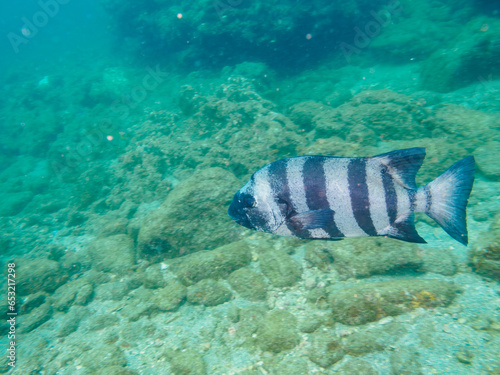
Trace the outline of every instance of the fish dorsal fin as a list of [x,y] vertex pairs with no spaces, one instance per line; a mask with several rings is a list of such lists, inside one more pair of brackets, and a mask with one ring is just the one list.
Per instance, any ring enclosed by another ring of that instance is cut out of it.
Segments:
[[427,243],[417,232],[415,228],[414,221],[414,215],[412,212],[411,214],[405,215],[398,218],[396,220],[391,226],[387,234],[388,237],[394,238],[408,242],[419,243]]
[[415,177],[425,158],[425,148],[418,147],[414,148],[404,149],[390,152],[375,156],[373,157],[380,160],[381,163],[386,166],[389,172],[395,181],[404,187],[410,189],[416,189]]

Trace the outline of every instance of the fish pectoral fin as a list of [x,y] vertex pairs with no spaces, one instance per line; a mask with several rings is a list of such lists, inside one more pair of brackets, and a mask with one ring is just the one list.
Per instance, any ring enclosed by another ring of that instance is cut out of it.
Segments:
[[305,230],[321,228],[326,227],[333,219],[334,211],[329,209],[322,209],[318,210],[313,210],[300,213],[291,216],[288,220],[295,230]]

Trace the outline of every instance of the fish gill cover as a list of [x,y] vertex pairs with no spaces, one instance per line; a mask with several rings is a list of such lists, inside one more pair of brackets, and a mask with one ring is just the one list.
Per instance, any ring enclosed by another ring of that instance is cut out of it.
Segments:
[[[500,279],[499,144],[500,9],[494,2],[469,0],[379,1],[257,1],[237,0],[72,2],[67,0],[44,0],[28,4],[2,4],[0,78],[0,278],[4,290],[0,295],[0,342],[3,352],[0,373],[87,374],[383,374],[494,374],[499,371],[500,327],[498,283]],[[427,185],[457,161],[473,154],[477,165],[474,185],[467,207],[468,247],[456,242],[431,219],[417,213],[414,227],[427,244],[403,242],[388,238],[347,238],[341,241],[312,241],[254,232],[237,224],[226,214],[234,195],[258,169],[282,158],[315,155],[365,157],[424,147],[427,155],[416,177],[416,186]]]

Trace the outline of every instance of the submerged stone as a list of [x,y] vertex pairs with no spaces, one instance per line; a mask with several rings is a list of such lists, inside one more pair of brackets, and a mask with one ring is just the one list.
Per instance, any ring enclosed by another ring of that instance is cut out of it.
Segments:
[[475,271],[481,275],[494,279],[500,280],[500,213],[495,218],[488,231],[478,241],[474,243],[469,253],[469,260]]
[[344,357],[345,353],[341,343],[340,338],[330,331],[321,331],[310,335],[311,345],[308,351],[308,356],[310,360],[319,366],[327,368],[339,361]]
[[187,294],[187,298],[188,302],[195,304],[202,304],[206,306],[215,306],[221,304],[230,300],[232,296],[231,292],[221,283],[215,280],[211,279],[205,279],[192,286],[188,287]]
[[119,234],[108,237],[95,239],[88,247],[88,252],[92,261],[92,264],[97,270],[105,272],[121,273],[129,271],[135,263],[134,242],[132,238],[124,234]]
[[261,322],[257,332],[257,341],[260,348],[264,351],[268,351],[276,353],[294,348],[300,341],[300,337],[297,330],[297,319],[292,313],[282,310],[275,310],[266,315],[262,322]]
[[180,182],[167,197],[163,205],[146,217],[139,233],[138,240],[139,256],[146,258],[173,258],[181,255],[214,248],[228,242],[232,232],[231,221],[223,207],[227,207],[231,201],[233,188],[240,184],[232,173],[221,168],[208,168],[196,172],[190,177]]
[[437,280],[429,280],[414,279],[410,280],[398,280],[369,283],[342,288],[338,285],[331,288],[329,301],[332,312],[333,319],[344,324],[359,325],[378,320],[384,317],[399,315],[417,308],[431,308],[450,305],[457,293],[457,289],[453,283]]
[[250,248],[245,241],[238,241],[219,247],[212,251],[205,251],[192,254],[173,260],[169,264],[169,268],[178,278],[184,285],[191,285],[201,280],[209,278],[214,279],[219,279],[227,276],[234,271],[249,264],[251,260]]
[[81,364],[89,369],[94,373],[104,368],[112,366],[119,366],[124,367],[127,363],[126,358],[122,350],[115,345],[109,344],[104,344],[102,345],[96,345],[90,350],[84,352],[81,356]]
[[242,268],[235,271],[229,276],[228,281],[232,288],[244,298],[252,301],[265,300],[267,293],[267,284],[262,276],[252,271],[247,268]]
[[333,266],[338,272],[341,277],[345,279],[353,277],[362,278],[377,274],[381,274],[392,273],[405,270],[416,271],[420,270],[423,260],[419,253],[418,245],[385,238],[364,238],[362,239],[346,240],[333,243],[312,242],[306,245],[310,252],[322,254],[327,253],[330,257],[324,257],[326,263],[316,262],[320,269],[325,268],[330,262],[330,258],[333,259]]
[[54,261],[46,259],[25,259],[17,261],[16,264],[17,292],[21,295],[26,295],[35,293],[40,291],[44,291],[48,293],[52,293],[60,286],[65,283],[68,277],[67,273],[62,270],[58,263]]
[[187,350],[177,351],[169,350],[164,354],[171,366],[171,373],[174,375],[206,375],[206,366],[201,355],[193,350]]
[[156,289],[153,293],[153,297],[151,301],[158,310],[165,311],[176,311],[185,299],[187,294],[187,288],[179,282],[173,281],[163,288]]
[[270,250],[262,253],[260,259],[260,267],[263,273],[275,287],[288,287],[293,285],[300,280],[302,273],[302,268],[297,262],[283,251],[279,250]]
[[28,314],[23,316],[21,314],[19,321],[19,332],[24,333],[30,332],[49,320],[52,316],[53,310],[51,304],[47,302],[34,309]]

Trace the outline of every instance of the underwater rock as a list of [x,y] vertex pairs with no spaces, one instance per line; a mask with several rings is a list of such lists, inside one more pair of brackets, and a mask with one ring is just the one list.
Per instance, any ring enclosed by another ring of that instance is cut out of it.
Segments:
[[169,270],[174,273],[183,284],[187,286],[207,278],[214,279],[224,278],[234,271],[249,264],[251,260],[251,254],[249,245],[243,240],[239,241],[233,242],[210,251],[204,251],[187,255],[169,262]]
[[21,304],[20,311],[22,314],[26,314],[30,312],[35,308],[41,305],[46,302],[47,295],[43,292],[39,292],[37,293],[28,295],[22,302]]
[[[301,375],[308,374],[308,362],[306,358],[302,357],[285,356],[282,360],[277,356],[275,357],[265,358],[264,363],[264,368],[269,369],[271,374],[276,375]],[[261,375],[256,373],[255,375]],[[271,362],[269,364],[266,362]]]
[[104,368],[103,368],[95,375],[135,375],[139,374],[137,372],[130,369],[125,368],[121,366],[114,365],[112,366],[108,366]]
[[89,316],[89,309],[84,306],[72,306],[64,315],[59,321],[59,325],[55,333],[56,337],[64,337],[74,332],[79,328],[80,322]]
[[351,358],[340,366],[335,373],[337,375],[379,375],[379,373],[372,364],[367,361],[355,358]]
[[170,370],[173,375],[206,375],[206,366],[201,355],[193,350],[187,349],[185,350],[166,350],[165,356],[170,364],[172,368]]
[[420,355],[416,348],[405,346],[397,348],[390,353],[390,362],[392,367],[392,371],[393,375],[422,375],[423,373],[421,369],[422,366],[420,362]]
[[144,272],[144,277],[143,281],[146,288],[155,289],[164,287],[167,285],[167,281],[164,278],[164,270],[162,269],[163,265],[159,263],[148,266]]
[[53,311],[52,307],[48,301],[40,306],[32,310],[29,314],[25,315],[21,315],[19,319],[19,332],[24,333],[30,332],[49,320],[52,316]]
[[378,274],[382,274],[393,273],[399,270],[405,270],[418,271],[421,267],[423,263],[423,259],[419,254],[419,249],[416,244],[403,242],[385,238],[364,238],[361,240],[348,240],[338,241],[334,243],[316,242],[307,243],[306,248],[310,248],[315,253],[327,252],[330,256],[325,258],[326,264],[320,264],[324,269],[333,258],[333,266],[339,274],[341,278],[346,279],[353,277],[358,278],[363,278]]
[[188,289],[179,282],[175,281],[167,284],[165,287],[154,290],[153,295],[150,301],[153,303],[153,307],[161,311],[176,311],[178,308],[186,298],[187,293]]
[[267,293],[267,284],[262,276],[252,271],[247,268],[242,268],[235,271],[228,276],[228,281],[232,288],[243,298],[253,301],[265,300]]
[[488,231],[481,236],[473,245],[468,255],[470,264],[471,264],[475,272],[479,274],[493,279],[500,280],[500,214],[497,214],[494,219]]
[[43,291],[50,293],[54,292],[57,288],[66,282],[68,276],[60,266],[58,262],[46,259],[21,259],[16,262],[17,270],[16,269],[17,284],[17,292],[22,296]]
[[497,63],[500,58],[500,34],[499,30],[500,22],[496,19],[475,19],[462,28],[462,34],[453,39],[455,44],[446,49],[437,50],[433,55],[424,62],[420,77],[420,84],[423,89],[441,92],[450,92],[474,83],[484,85],[486,80],[492,80],[500,75],[500,69]]
[[430,112],[418,101],[410,97],[387,89],[381,90],[365,90],[355,96],[347,103],[338,108],[343,125],[339,132],[331,135],[339,136],[350,142],[357,142],[368,146],[373,143],[372,139],[395,140],[412,140],[421,138],[427,134],[431,135],[432,128],[426,119],[430,116]]
[[146,217],[140,230],[138,240],[139,256],[147,258],[173,258],[181,255],[214,248],[228,242],[232,230],[231,219],[227,216],[225,207],[229,206],[232,198],[232,192],[239,182],[232,173],[220,168],[210,168],[197,171],[190,177],[180,182],[167,197],[163,205]]
[[332,316],[335,321],[350,325],[359,325],[375,321],[387,316],[399,315],[417,308],[431,308],[450,305],[457,293],[457,288],[453,283],[437,280],[431,280],[414,279],[410,280],[398,280],[369,283],[364,283],[359,285],[344,287],[335,284],[330,290],[329,302],[332,310]]
[[95,292],[95,300],[105,301],[109,300],[118,301],[124,298],[131,289],[133,289],[128,280],[124,279],[119,279],[121,280],[100,283],[96,283]]
[[134,243],[133,239],[126,235],[122,234],[118,234],[109,237],[99,238],[90,243],[88,250],[93,265],[98,271],[117,273],[123,273],[131,270],[131,267],[135,264]]
[[241,346],[253,351],[258,347],[258,338],[256,333],[267,313],[267,309],[263,306],[258,304],[254,304],[247,307],[241,308],[234,308],[230,309],[230,315],[228,311],[228,319],[233,323],[238,323],[235,330],[235,345]]
[[300,337],[297,331],[297,319],[292,313],[282,310],[276,310],[267,314],[259,326],[257,333],[257,341],[261,350],[277,353],[294,348],[300,341]]
[[159,309],[155,307],[154,298],[154,291],[142,286],[130,292],[127,298],[129,299],[127,304],[125,304],[124,308],[120,310],[120,314],[130,321],[134,322],[145,316],[150,316],[154,313],[159,311]]
[[119,321],[118,317],[115,315],[107,313],[102,313],[104,314],[95,315],[90,318],[87,323],[89,331],[96,331],[104,329],[107,327],[117,324]]
[[4,217],[13,216],[17,214],[22,211],[25,206],[29,203],[33,196],[32,192],[16,192],[14,193],[4,193],[0,195],[0,200],[2,203],[0,206],[0,217]]
[[315,331],[325,322],[325,318],[322,316],[315,314],[310,314],[305,317],[301,319],[298,326],[300,331],[306,333],[311,333]]
[[230,300],[233,294],[221,283],[215,280],[211,279],[205,279],[192,286],[188,287],[187,292],[187,301],[193,304],[202,304],[206,306],[215,306],[226,302]]
[[496,150],[500,149],[500,143],[497,139],[497,141],[490,141],[482,145],[475,150],[474,155],[478,167],[487,177],[496,181],[500,181],[500,158],[493,152],[490,150]]
[[59,311],[67,311],[73,304],[78,305],[84,305],[90,302],[93,292],[93,285],[87,281],[89,280],[82,278],[70,281],[60,287],[51,295],[50,300],[54,308]]
[[344,357],[345,353],[341,343],[340,338],[330,331],[319,331],[321,332],[316,332],[310,335],[311,345],[308,351],[308,358],[313,362],[319,366],[326,368],[339,361]]
[[104,344],[102,345],[97,345],[93,346],[90,350],[83,352],[80,358],[82,365],[90,370],[95,373],[103,368],[111,366],[126,366],[127,362],[126,358],[122,350],[115,345],[109,344]]
[[269,279],[273,286],[278,287],[287,287],[292,286],[301,279],[302,273],[302,268],[297,262],[282,250],[269,250],[260,254],[260,268],[263,274]]
[[343,339],[343,346],[346,353],[352,356],[359,356],[377,351],[382,351],[386,349],[409,331],[404,324],[395,322],[390,322],[385,324],[375,326],[368,329],[352,333]]
[[423,264],[420,270],[427,273],[435,273],[447,276],[453,276],[457,271],[457,265],[454,258],[453,254],[450,250],[441,248],[442,249],[426,249],[424,250],[421,249]]
[[289,108],[290,111],[288,115],[291,120],[301,129],[305,131],[310,131],[314,128],[313,123],[313,118],[322,111],[330,111],[335,112],[328,107],[323,104],[313,101],[306,101],[294,105]]

